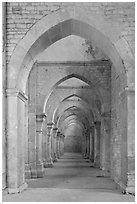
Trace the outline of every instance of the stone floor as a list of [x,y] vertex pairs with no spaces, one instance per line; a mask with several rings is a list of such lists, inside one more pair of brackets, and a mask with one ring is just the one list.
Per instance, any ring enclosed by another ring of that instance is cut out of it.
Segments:
[[91,164],[87,162],[83,159],[81,155],[77,153],[75,154],[67,153],[56,163],[54,163],[54,168],[45,169],[45,176],[44,178],[28,180],[28,189],[23,192],[19,194],[7,195],[3,195],[3,201],[6,202],[65,202],[134,202],[135,197],[131,195],[124,195],[117,189],[115,184],[112,180],[107,177],[102,177],[102,171],[96,168],[90,167]]

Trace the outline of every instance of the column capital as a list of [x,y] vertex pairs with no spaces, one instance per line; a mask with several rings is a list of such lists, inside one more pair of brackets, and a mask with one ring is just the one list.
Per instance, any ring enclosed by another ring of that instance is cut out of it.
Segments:
[[58,130],[59,129],[55,127],[54,126],[52,130],[53,138],[56,138],[56,134]]
[[57,132],[58,130],[58,128],[54,127],[53,130],[53,132]]
[[131,94],[135,94],[135,86],[133,85],[129,86],[128,86],[123,89],[119,94],[119,97],[122,99],[128,95]]
[[61,131],[57,131],[57,137],[59,137],[61,133],[59,132]]
[[36,115],[36,121],[38,122],[42,122],[46,119],[47,115],[44,113]]
[[20,90],[16,88],[12,88],[10,89],[6,89],[6,96],[9,97],[17,97],[23,101],[24,102],[26,102],[28,99],[27,95],[23,92]]
[[47,134],[50,138],[51,135],[50,135],[52,127],[53,127],[54,123],[48,123],[47,126]]
[[65,136],[61,133],[60,136],[63,137]]
[[47,123],[47,127],[50,128],[52,128],[54,124],[55,123],[50,122],[52,123]]

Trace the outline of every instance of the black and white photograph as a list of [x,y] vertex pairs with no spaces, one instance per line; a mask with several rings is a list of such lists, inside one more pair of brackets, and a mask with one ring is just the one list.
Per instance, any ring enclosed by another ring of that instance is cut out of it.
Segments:
[[40,1],[36,2],[20,1],[1,2],[2,20],[2,202],[135,202],[135,2],[91,2],[52,2]]

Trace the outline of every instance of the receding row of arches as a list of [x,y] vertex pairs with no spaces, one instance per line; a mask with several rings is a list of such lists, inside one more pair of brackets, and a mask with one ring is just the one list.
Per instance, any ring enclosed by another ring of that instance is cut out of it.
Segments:
[[[37,124],[34,118],[41,113],[42,109],[44,114],[42,115],[46,117],[46,123],[41,122],[41,130],[43,133],[43,129],[49,128],[50,141],[49,142],[44,132],[42,137],[45,137],[45,144],[51,143],[49,145],[56,148],[56,141],[53,141],[57,135],[61,135],[61,139],[64,143],[64,147],[65,151],[80,151],[83,155],[87,155],[91,158],[92,156],[88,154],[94,151],[90,149],[89,139],[91,141],[90,134],[90,130],[91,126],[94,126],[94,122],[101,121],[101,113],[104,107],[101,100],[109,100],[109,98],[105,99],[106,96],[109,96],[108,90],[104,90],[105,88],[101,87],[101,83],[95,86],[92,81],[86,81],[88,80],[79,74],[78,75],[78,70],[86,70],[86,68],[90,66],[90,70],[95,68],[99,62],[94,62],[94,65],[90,62],[86,64],[81,63],[73,62],[73,74],[69,74],[66,77],[66,72],[68,72],[68,65],[71,70],[72,66],[72,63],[65,62],[67,63],[49,63],[51,64],[43,63],[36,63],[33,68],[30,74],[28,81],[28,89],[27,91],[29,96],[28,107],[28,129],[29,131],[27,139],[34,141],[34,129],[37,129]],[[53,165],[51,160],[56,161],[59,156],[59,150],[51,150],[52,156],[50,155],[50,159],[45,157],[50,154],[47,152],[45,156],[44,154],[45,167]],[[43,80],[43,75],[45,69],[46,71],[46,77],[49,78],[51,69],[55,84],[54,86],[52,82]],[[100,67],[105,64],[107,68],[106,72],[110,72],[111,67],[109,61],[100,62]],[[102,97],[100,93],[99,87],[105,91],[106,95]],[[65,77],[59,80],[56,72],[61,78],[65,72]],[[47,88],[46,83],[50,87],[50,91],[51,92],[47,93]],[[30,163],[36,159],[30,158],[31,161],[27,162]],[[29,149],[30,153],[31,152],[36,150]],[[45,147],[45,152],[49,149]],[[46,87],[45,94],[44,91],[44,87]],[[109,110],[110,104],[108,108],[107,106],[107,111]],[[34,87],[36,87],[35,93],[34,91]],[[61,152],[65,152],[62,148]],[[31,177],[31,170],[29,177]],[[91,75],[88,72],[87,75]],[[35,75],[35,80],[34,80],[34,73]],[[104,81],[104,87],[106,86]],[[52,136],[54,131],[54,137]],[[78,145],[78,140],[79,142],[79,148]],[[109,105],[110,101],[106,103],[108,103]],[[35,140],[36,144],[38,142]],[[76,69],[77,73],[75,74]],[[48,162],[51,161],[51,164]],[[108,84],[110,85],[106,79]],[[71,130],[69,134],[69,130]],[[28,163],[27,168],[28,170]]]
[[[26,35],[19,43],[15,49],[8,65],[7,93],[6,98],[7,108],[6,112],[7,118],[7,158],[6,162],[7,166],[7,185],[9,192],[20,192],[26,185],[25,178],[35,178],[44,176],[44,168],[53,166],[53,162],[55,161],[63,154],[64,150],[68,151],[77,150],[87,157],[98,167],[109,172],[111,177],[124,189],[129,188],[131,192],[134,186],[129,182],[129,175],[134,177],[134,172],[130,165],[130,159],[134,161],[134,155],[130,147],[129,138],[129,130],[127,122],[127,111],[129,114],[128,91],[127,86],[132,87],[133,74],[130,68],[134,65],[132,55],[130,51],[124,55],[119,45],[128,47],[124,39],[119,39],[120,31],[120,27],[109,25],[101,18],[102,26],[98,23],[100,18],[92,18],[92,16],[87,16],[79,11],[74,14],[72,11],[66,11],[59,11],[45,17],[35,24]],[[92,42],[108,57],[87,62],[41,62],[37,61],[38,55],[54,43],[71,35],[79,36]],[[128,76],[124,69],[129,69]]]

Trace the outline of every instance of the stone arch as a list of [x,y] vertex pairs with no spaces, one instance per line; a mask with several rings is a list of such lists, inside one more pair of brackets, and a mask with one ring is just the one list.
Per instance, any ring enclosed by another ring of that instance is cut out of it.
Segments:
[[[87,103],[88,106],[91,106],[89,105],[90,101],[87,100],[84,96],[80,96],[77,94],[73,94],[63,99],[62,102],[63,102],[74,96],[81,100],[82,100]],[[100,115],[100,113],[97,106],[95,105],[97,104],[92,104],[92,105],[91,109],[94,114],[93,114],[95,118],[95,114],[96,115],[98,119]],[[92,108],[93,107],[95,108]]]
[[[62,96],[63,100],[57,100],[54,102],[54,106],[52,109],[52,105],[50,101],[49,100],[50,107],[46,109],[49,111],[45,113],[47,114],[47,119],[50,123],[52,121],[59,108],[63,103],[67,102],[67,100],[71,97],[75,95],[76,94],[73,94],[69,96],[65,97],[67,98],[63,98],[65,96],[62,94]],[[77,95],[81,100],[81,103],[82,101],[84,105],[85,103],[85,107],[91,107],[88,109],[92,110],[93,114],[94,114],[94,118],[98,118],[99,120],[100,116],[100,113],[98,109],[98,108],[95,103],[90,102],[85,99],[84,97]],[[48,107],[48,103],[47,106]]]
[[[25,88],[29,72],[37,57],[37,55],[49,46],[58,40],[72,34],[81,36],[91,41],[94,41],[100,49],[104,51],[105,54],[109,57],[120,76],[122,71],[124,73],[124,69],[129,70],[134,66],[134,59],[131,52],[130,48],[128,44],[124,38],[119,38],[121,30],[117,25],[112,25],[105,22],[103,18],[97,15],[96,17],[91,15],[86,14],[76,9],[75,11],[66,10],[58,11],[53,14],[44,17],[30,29],[26,35],[19,43],[15,49],[11,57],[8,67],[8,88],[14,88],[16,87],[25,92]],[[122,52],[126,49],[129,52]]]
[[[75,124],[77,127],[77,125],[81,127],[82,130],[84,130],[84,128],[83,124],[79,121],[77,121],[77,124],[74,120],[73,122],[73,118],[70,123],[70,124],[67,125],[67,127],[72,126],[70,125]],[[65,125],[61,127],[61,132],[63,132],[63,135],[66,129],[66,126]]]
[[85,82],[89,85],[93,87],[95,88],[93,89],[95,89],[100,101],[101,101],[102,107],[103,105],[105,100],[104,99],[102,96],[102,95],[99,90],[98,87],[96,87],[98,83],[99,83],[94,74],[90,75],[90,72],[88,70],[80,68],[80,66],[78,70],[73,67],[73,65],[71,71],[69,68],[68,72],[70,73],[62,73],[62,75],[57,78],[55,84],[50,86],[50,92],[48,96],[46,97],[43,108],[43,112],[45,112],[46,105],[52,93],[56,87],[66,80],[74,77],[81,80]]
[[74,111],[74,106],[72,106],[68,108],[61,114],[60,115],[58,118],[57,122],[56,120],[57,126],[60,126],[63,121],[68,117],[73,116],[77,116],[75,117],[81,116],[80,119],[80,120],[83,119],[88,123],[86,124],[90,124],[90,119],[87,117],[82,109],[78,107],[77,106],[75,110]]
[[[93,41],[108,57],[111,61],[115,68],[122,81],[123,89],[127,86],[132,86],[134,81],[134,59],[131,52],[130,48],[127,42],[124,37],[120,38],[121,29],[118,25],[106,23],[102,16],[96,15],[92,15],[78,9],[72,10],[74,9],[65,10],[63,9],[52,14],[44,17],[33,26],[32,27],[25,36],[18,44],[15,49],[11,57],[10,61],[8,65],[7,86],[7,97],[8,95],[7,104],[7,130],[7,136],[9,144],[8,147],[8,155],[10,159],[10,165],[8,160],[7,180],[7,184],[9,191],[13,192],[18,192],[25,187],[24,178],[24,173],[23,169],[24,161],[20,160],[21,161],[19,165],[15,162],[19,162],[18,157],[18,151],[20,151],[20,154],[23,158],[23,145],[21,147],[20,144],[23,144],[23,132],[24,125],[22,121],[24,117],[24,106],[23,102],[27,99],[24,94],[29,73],[39,54],[43,51],[49,46],[59,40],[73,34],[78,35],[92,42]],[[15,127],[18,130],[13,133],[13,128],[15,131]],[[13,112],[13,106],[15,111]],[[17,135],[20,134],[20,137]],[[17,174],[20,172],[20,175]]]
[[71,118],[73,116],[70,116],[70,118],[67,118],[65,120],[61,125],[60,127],[60,131],[64,133],[67,127],[70,127],[68,126],[72,125],[72,123],[76,125],[79,124],[77,125],[81,126],[81,129],[85,130],[86,128],[84,124],[83,125],[82,121],[74,119],[76,118]]
[[86,130],[89,129],[89,124],[87,124],[87,119],[86,118],[84,119],[83,117],[84,121],[76,115],[74,114],[67,113],[67,115],[63,122],[60,122],[60,120],[61,118],[62,120],[62,115],[60,119],[59,119],[60,124],[58,124],[58,126],[59,130],[63,130],[61,129],[65,130],[66,127],[72,123],[76,123],[74,124],[78,123],[81,124],[82,128],[83,126],[83,130],[86,129]]
[[73,107],[79,108],[78,107],[82,109],[85,113],[86,114],[90,117],[88,118],[92,118],[93,121],[96,117],[96,115],[94,115],[92,109],[88,108],[90,107],[83,106],[84,102],[80,104],[79,102],[78,104],[74,102],[64,102],[66,103],[61,103],[57,109],[55,111],[53,115],[53,120],[52,118],[53,123],[57,123],[56,122],[58,119],[61,114],[62,116],[62,113],[66,110],[68,110],[68,108]]

